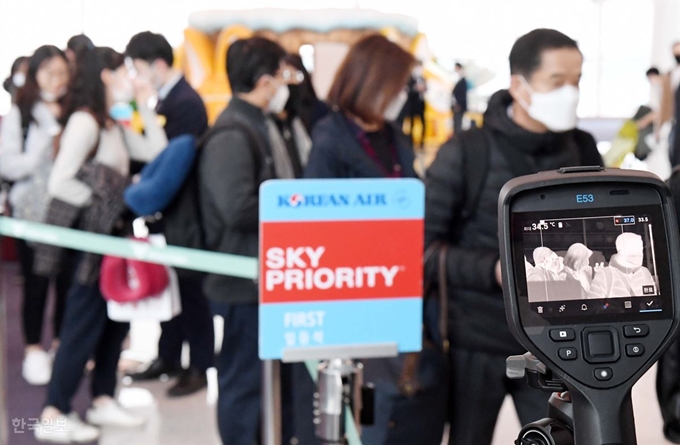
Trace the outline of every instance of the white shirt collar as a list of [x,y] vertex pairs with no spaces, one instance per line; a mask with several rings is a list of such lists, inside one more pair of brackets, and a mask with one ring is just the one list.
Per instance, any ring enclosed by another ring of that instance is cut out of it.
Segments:
[[164,100],[170,92],[177,84],[181,79],[183,75],[181,72],[177,72],[169,81],[159,88],[158,93],[159,100]]

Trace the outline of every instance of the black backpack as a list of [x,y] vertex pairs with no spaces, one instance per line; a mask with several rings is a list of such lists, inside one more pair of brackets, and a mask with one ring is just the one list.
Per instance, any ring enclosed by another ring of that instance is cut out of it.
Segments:
[[[206,133],[196,144],[197,154],[194,160],[187,178],[171,202],[163,212],[163,231],[168,245],[202,250],[206,250],[205,236],[202,222],[200,200],[200,180],[198,172],[202,150],[212,137],[224,131],[237,129],[247,135],[251,142],[251,146],[258,147],[255,154],[256,164],[256,174],[260,171],[263,154],[262,148],[254,132],[247,123],[235,118],[209,129]],[[201,278],[206,273],[193,270],[176,268],[177,273],[179,278]]]

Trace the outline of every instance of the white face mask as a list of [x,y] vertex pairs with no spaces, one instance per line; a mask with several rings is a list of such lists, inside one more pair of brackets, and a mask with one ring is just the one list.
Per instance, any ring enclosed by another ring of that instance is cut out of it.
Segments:
[[533,91],[525,79],[521,77],[522,81],[529,92],[531,96],[531,104],[527,105],[524,101],[520,102],[528,113],[530,117],[543,124],[551,131],[556,132],[563,132],[571,130],[576,127],[577,119],[577,110],[580,92],[578,88],[571,85],[565,85],[559,88],[546,93],[541,93]]
[[111,92],[112,98],[114,103],[130,103],[134,98],[134,87],[132,83],[128,78],[124,78],[119,84],[113,87]]
[[16,88],[20,88],[24,86],[26,81],[26,76],[24,73],[18,72],[19,73],[15,73],[12,77],[12,83]]
[[49,103],[53,103],[60,99],[65,95],[66,91],[66,89],[61,89],[57,94],[50,92],[42,90],[40,92],[40,98],[45,102]]
[[384,111],[383,116],[386,121],[394,121],[398,118],[400,113],[404,106],[408,98],[408,96],[406,92],[402,90],[388,105]]
[[284,109],[287,102],[290,96],[290,92],[288,86],[284,84],[279,86],[276,91],[274,95],[270,101],[268,107],[268,111],[275,114],[281,113]]

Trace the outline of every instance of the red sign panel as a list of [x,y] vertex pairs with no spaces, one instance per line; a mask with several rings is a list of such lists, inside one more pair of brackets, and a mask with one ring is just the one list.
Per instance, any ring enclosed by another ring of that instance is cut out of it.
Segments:
[[262,254],[260,265],[260,276],[263,281],[261,303],[280,303],[395,298],[395,294],[409,299],[422,293],[422,265],[423,239],[414,240],[400,238],[400,233],[423,234],[423,220],[377,220],[373,221],[287,222],[263,223],[267,226],[261,238]]

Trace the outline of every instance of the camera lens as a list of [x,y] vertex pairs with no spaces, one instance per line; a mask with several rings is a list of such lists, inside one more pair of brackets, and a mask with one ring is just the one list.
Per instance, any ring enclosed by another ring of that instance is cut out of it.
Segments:
[[538,430],[529,430],[524,433],[520,439],[518,445],[552,445],[555,443],[547,437],[542,431]]
[[546,418],[525,426],[521,431],[515,445],[573,445],[573,433],[566,425],[554,419]]

